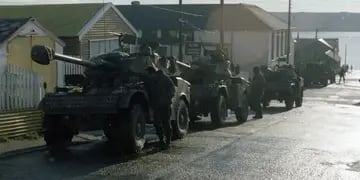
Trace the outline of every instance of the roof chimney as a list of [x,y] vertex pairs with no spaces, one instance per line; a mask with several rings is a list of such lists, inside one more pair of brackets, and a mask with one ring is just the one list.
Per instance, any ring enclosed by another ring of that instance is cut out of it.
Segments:
[[133,1],[132,0],[131,5],[136,6],[137,5],[141,5],[140,1]]

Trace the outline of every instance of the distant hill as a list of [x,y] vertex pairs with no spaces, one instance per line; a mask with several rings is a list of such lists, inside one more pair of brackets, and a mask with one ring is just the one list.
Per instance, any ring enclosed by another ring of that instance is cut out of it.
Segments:
[[[292,14],[293,26],[295,26],[297,31],[315,31],[317,28],[319,31],[342,32],[360,32],[360,13],[349,13],[345,12],[333,13],[322,13],[302,12]],[[272,14],[287,22],[288,14],[284,12],[273,12]]]

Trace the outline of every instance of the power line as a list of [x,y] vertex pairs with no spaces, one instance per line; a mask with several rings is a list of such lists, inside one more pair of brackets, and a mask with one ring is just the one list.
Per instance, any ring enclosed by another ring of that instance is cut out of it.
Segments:
[[165,8],[153,5],[139,5],[142,6],[146,6],[157,9],[173,13],[181,14],[190,16],[199,17],[204,17],[204,15],[192,13],[189,12],[179,11],[173,9]]

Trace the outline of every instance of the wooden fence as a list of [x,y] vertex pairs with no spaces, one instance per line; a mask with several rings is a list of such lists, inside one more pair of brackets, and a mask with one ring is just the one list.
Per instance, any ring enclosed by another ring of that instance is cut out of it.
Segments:
[[24,69],[17,66],[11,65],[7,65],[5,72],[0,76],[0,113],[25,110],[32,109],[36,108],[41,100],[45,94],[45,91],[43,87],[43,80],[41,76],[35,73],[30,70]]

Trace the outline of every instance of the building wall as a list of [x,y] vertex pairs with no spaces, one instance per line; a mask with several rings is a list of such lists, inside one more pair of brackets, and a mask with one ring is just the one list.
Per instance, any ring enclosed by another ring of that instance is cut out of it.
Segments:
[[126,32],[126,33],[134,35],[134,34],[128,26],[116,13],[111,7],[104,15],[89,31],[81,40],[81,57],[85,59],[89,59],[90,57],[90,41],[95,40],[112,39],[117,38],[109,33],[111,32]]
[[30,56],[31,52],[32,45],[45,45],[51,48],[55,48],[55,41],[47,36],[22,36],[20,37],[16,37],[9,42],[7,46],[7,63],[10,64],[16,65],[20,67],[33,70],[35,72],[40,74],[43,78],[47,85],[47,92],[52,92],[57,84],[57,71],[56,62],[51,62],[51,64],[47,66],[37,64],[37,63],[32,61]]
[[4,73],[6,66],[7,61],[7,57],[6,46],[2,45],[0,45],[0,75]]
[[[270,37],[271,32],[263,31],[244,31],[240,32],[224,32],[224,40],[225,46],[230,48],[229,52],[232,59],[235,64],[239,64],[241,69],[245,76],[249,76],[252,69],[252,67],[259,65],[267,65],[270,60],[269,56],[271,49]],[[195,32],[195,41],[199,42],[201,41],[204,43],[213,43],[215,44],[220,42],[220,37],[219,32]]]
[[[57,61],[56,60],[56,65],[57,69],[56,74],[57,86],[59,87],[63,87],[65,83],[65,78],[64,80],[65,72],[65,62]],[[57,43],[55,43],[55,52],[59,53],[63,53],[63,47]]]

